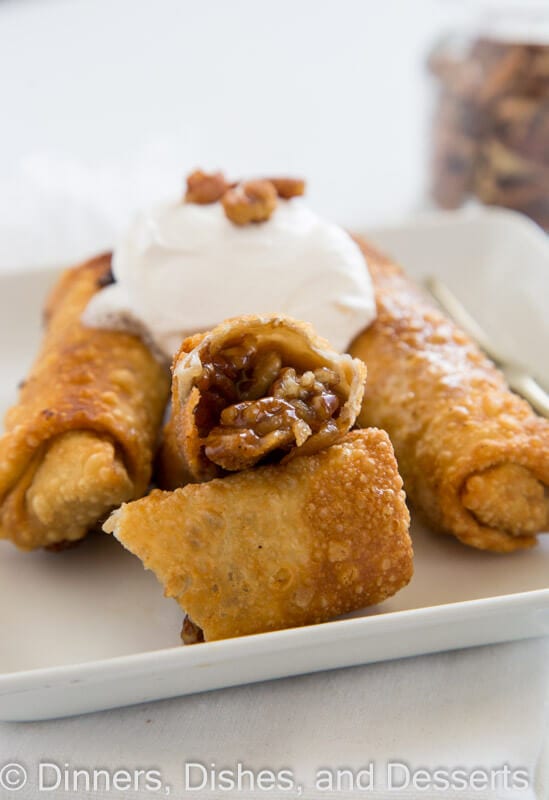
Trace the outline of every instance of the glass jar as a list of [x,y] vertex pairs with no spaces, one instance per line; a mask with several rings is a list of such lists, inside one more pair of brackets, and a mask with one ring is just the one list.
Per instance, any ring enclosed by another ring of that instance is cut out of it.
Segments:
[[497,9],[484,7],[467,34],[445,38],[430,54],[428,65],[437,82],[437,96],[433,125],[431,171],[431,195],[440,207],[451,209],[459,207],[469,198],[476,198],[483,203],[502,206],[524,212],[549,231],[549,2],[536,3],[523,0],[514,4],[498,4]]

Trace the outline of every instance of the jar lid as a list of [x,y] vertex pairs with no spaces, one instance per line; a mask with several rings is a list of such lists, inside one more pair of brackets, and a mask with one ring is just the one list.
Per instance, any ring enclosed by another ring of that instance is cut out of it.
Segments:
[[486,38],[507,43],[542,45],[549,45],[549,5],[548,0],[458,0],[461,7],[468,7],[471,12],[476,12],[477,18],[475,32]]

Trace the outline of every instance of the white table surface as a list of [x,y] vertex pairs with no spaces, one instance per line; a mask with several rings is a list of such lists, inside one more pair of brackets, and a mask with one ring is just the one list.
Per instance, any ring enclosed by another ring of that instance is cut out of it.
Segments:
[[[309,177],[311,204],[343,224],[363,226],[398,216],[422,203],[429,95],[423,77],[424,50],[456,11],[437,0],[322,0],[280,0],[271,4],[240,0],[195,3],[184,0],[75,0],[31,2],[0,0],[0,208],[4,225],[0,239],[0,269],[43,261],[43,241],[30,233],[47,219],[58,239],[57,258],[66,261],[109,243],[132,209],[180,186],[182,172],[197,164],[222,167],[233,173],[296,172]],[[68,720],[0,726],[0,765],[19,760],[29,771],[28,785],[15,795],[0,791],[0,797],[40,798],[35,779],[40,760],[87,768],[157,768],[181,797],[183,763],[190,760],[227,766],[239,760],[249,767],[292,768],[308,787],[317,768],[367,765],[372,759],[381,771],[389,761],[404,761],[413,767],[494,769],[505,764],[531,771],[530,788],[516,797],[549,798],[548,751],[544,746],[547,718],[549,642],[540,640],[437,655],[232,689]],[[56,796],[121,797],[121,793],[76,793]],[[63,200],[67,210],[62,218],[52,211]],[[515,796],[476,791],[474,797]],[[126,798],[152,796],[148,793],[124,792]],[[204,790],[197,796],[217,796]]]

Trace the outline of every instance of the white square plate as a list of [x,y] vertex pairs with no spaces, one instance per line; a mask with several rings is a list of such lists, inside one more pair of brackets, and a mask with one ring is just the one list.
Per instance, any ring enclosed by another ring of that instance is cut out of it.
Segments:
[[[20,553],[8,542],[0,542],[0,719],[27,720],[65,716],[238,684],[454,648],[549,634],[549,535],[535,550],[504,556],[472,551],[452,539],[425,530],[414,520],[415,576],[409,586],[384,604],[331,623],[188,647],[180,646],[181,613],[175,602],[164,599],[159,583],[111,537],[95,535],[75,549],[60,553]],[[501,346],[526,363],[541,380],[549,383],[547,360],[549,305],[549,246],[545,235],[524,219],[505,211],[478,211],[473,214],[434,214],[403,225],[370,232],[371,238],[402,262],[415,278],[437,273],[453,288]],[[0,402],[3,411],[14,398],[15,387],[31,363],[40,335],[40,311],[46,289],[56,279],[53,270],[0,274],[0,337],[2,376]]]

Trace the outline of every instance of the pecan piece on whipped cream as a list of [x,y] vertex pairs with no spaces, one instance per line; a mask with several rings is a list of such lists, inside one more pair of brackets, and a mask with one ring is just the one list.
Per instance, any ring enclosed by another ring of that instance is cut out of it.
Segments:
[[209,174],[200,170],[196,170],[187,177],[187,187],[185,197],[186,202],[204,205],[208,204],[212,204],[220,200],[231,185],[226,181],[222,172],[218,172]]
[[222,197],[222,202],[226,216],[233,224],[242,225],[266,221],[270,218],[277,204],[277,192],[272,182],[268,180],[255,180],[245,182],[232,189],[228,190]]
[[293,197],[304,195],[306,185],[304,180],[299,178],[281,177],[275,178],[269,177],[267,180],[273,185],[279,197],[283,199],[290,199]]

